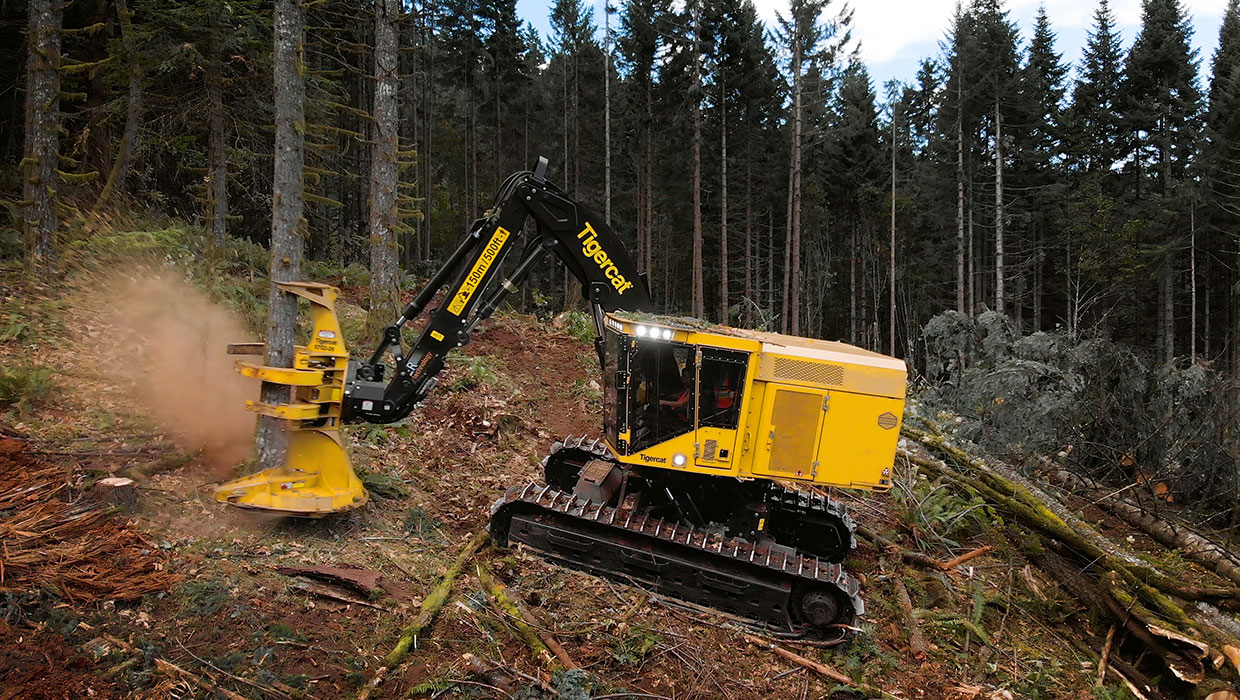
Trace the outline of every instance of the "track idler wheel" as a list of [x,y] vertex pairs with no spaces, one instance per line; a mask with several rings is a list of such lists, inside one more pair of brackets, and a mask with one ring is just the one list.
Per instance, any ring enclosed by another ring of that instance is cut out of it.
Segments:
[[840,632],[832,628],[836,625],[848,625],[854,617],[853,605],[841,596],[828,590],[819,589],[802,592],[795,600],[793,610],[794,616],[799,622],[816,630],[825,637],[838,636]]

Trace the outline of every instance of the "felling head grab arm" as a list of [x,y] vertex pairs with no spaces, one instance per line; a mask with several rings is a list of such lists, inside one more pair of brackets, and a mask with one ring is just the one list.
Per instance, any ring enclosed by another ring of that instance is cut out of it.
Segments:
[[[433,388],[449,352],[468,343],[473,329],[493,312],[507,296],[517,290],[533,267],[544,260],[547,249],[553,249],[570,273],[581,282],[583,298],[592,304],[596,326],[600,323],[602,311],[649,311],[653,309],[645,279],[618,237],[599,215],[572,199],[545,178],[547,159],[540,158],[534,170],[514,173],[503,183],[490,209],[472,224],[465,239],[386,331],[378,347],[368,360],[351,366],[345,393],[344,420],[351,422],[389,423],[405,418]],[[438,307],[432,310],[423,331],[407,352],[402,346],[400,328],[418,318],[440,290],[446,290]],[[505,262],[521,242],[518,262],[505,273]],[[394,367],[383,364],[389,352],[394,356]],[[527,219],[534,223],[527,231]]]

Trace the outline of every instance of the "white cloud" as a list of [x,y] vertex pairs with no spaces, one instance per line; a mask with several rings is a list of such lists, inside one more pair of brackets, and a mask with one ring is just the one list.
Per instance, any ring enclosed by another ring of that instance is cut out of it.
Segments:
[[[855,12],[853,36],[860,41],[862,57],[877,76],[895,73],[907,75],[919,59],[936,53],[938,44],[947,34],[956,5],[956,0],[852,0]],[[1006,6],[1013,20],[1017,22],[1026,38],[1039,5],[1045,5],[1054,30],[1063,36],[1082,37],[1091,26],[1097,3],[1093,0],[1010,0]],[[1197,45],[1213,46],[1216,37],[1212,36],[1228,0],[1180,0],[1198,27]],[[1132,41],[1140,22],[1141,0],[1112,0],[1111,6],[1125,41]],[[754,0],[761,17],[772,27],[777,11],[786,13],[788,0]],[[1062,42],[1058,49],[1071,59],[1080,53],[1076,42]],[[1202,25],[1209,28],[1211,32],[1202,32]],[[831,7],[839,7],[838,0]]]

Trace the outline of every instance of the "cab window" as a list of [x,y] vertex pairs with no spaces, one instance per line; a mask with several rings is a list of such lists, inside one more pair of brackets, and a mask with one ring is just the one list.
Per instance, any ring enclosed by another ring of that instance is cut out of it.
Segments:
[[629,394],[631,405],[629,420],[632,437],[632,451],[639,451],[692,430],[694,425],[695,391],[693,380],[696,373],[692,346],[660,341],[634,339],[633,344],[634,349],[630,359],[630,377]]
[[737,428],[748,357],[748,353],[709,348],[703,348],[698,389],[698,421],[701,426],[729,429]]

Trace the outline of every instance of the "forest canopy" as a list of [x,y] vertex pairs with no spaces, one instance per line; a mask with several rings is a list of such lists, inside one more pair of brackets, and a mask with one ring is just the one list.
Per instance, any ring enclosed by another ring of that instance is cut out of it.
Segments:
[[[540,36],[509,0],[394,3],[390,14],[396,58],[385,78],[374,69],[387,4],[329,1],[301,5],[305,37],[298,58],[304,81],[305,259],[341,268],[368,263],[376,224],[393,233],[402,274],[416,281],[448,253],[506,175],[548,156],[553,180],[606,216],[631,247],[661,308],[717,321],[845,340],[903,356],[923,370],[927,358],[921,327],[946,308],[972,317],[989,309],[1008,315],[1020,334],[1060,329],[1074,339],[1095,333],[1130,346],[1153,364],[1199,359],[1235,375],[1240,368],[1240,302],[1233,240],[1240,214],[1240,10],[1229,0],[1215,50],[1205,58],[1192,49],[1192,19],[1180,0],[1143,0],[1140,32],[1126,42],[1106,0],[1097,2],[1087,43],[1078,57],[1057,48],[1054,19],[1041,10],[1031,28],[1019,29],[1000,0],[961,3],[937,54],[923,58],[914,80],[877,85],[861,60],[848,6],[838,0],[796,0],[768,27],[749,0],[625,0],[598,14],[580,0],[556,0],[550,8],[551,36]],[[0,253],[38,266],[90,233],[84,218],[121,207],[192,219],[216,239],[269,245],[274,137],[272,7],[260,1],[33,0],[0,7],[0,174],[9,218],[0,232]],[[560,267],[536,271],[521,304],[561,308],[572,286]],[[374,176],[396,182],[374,216]],[[378,115],[376,91],[396,99]]]

